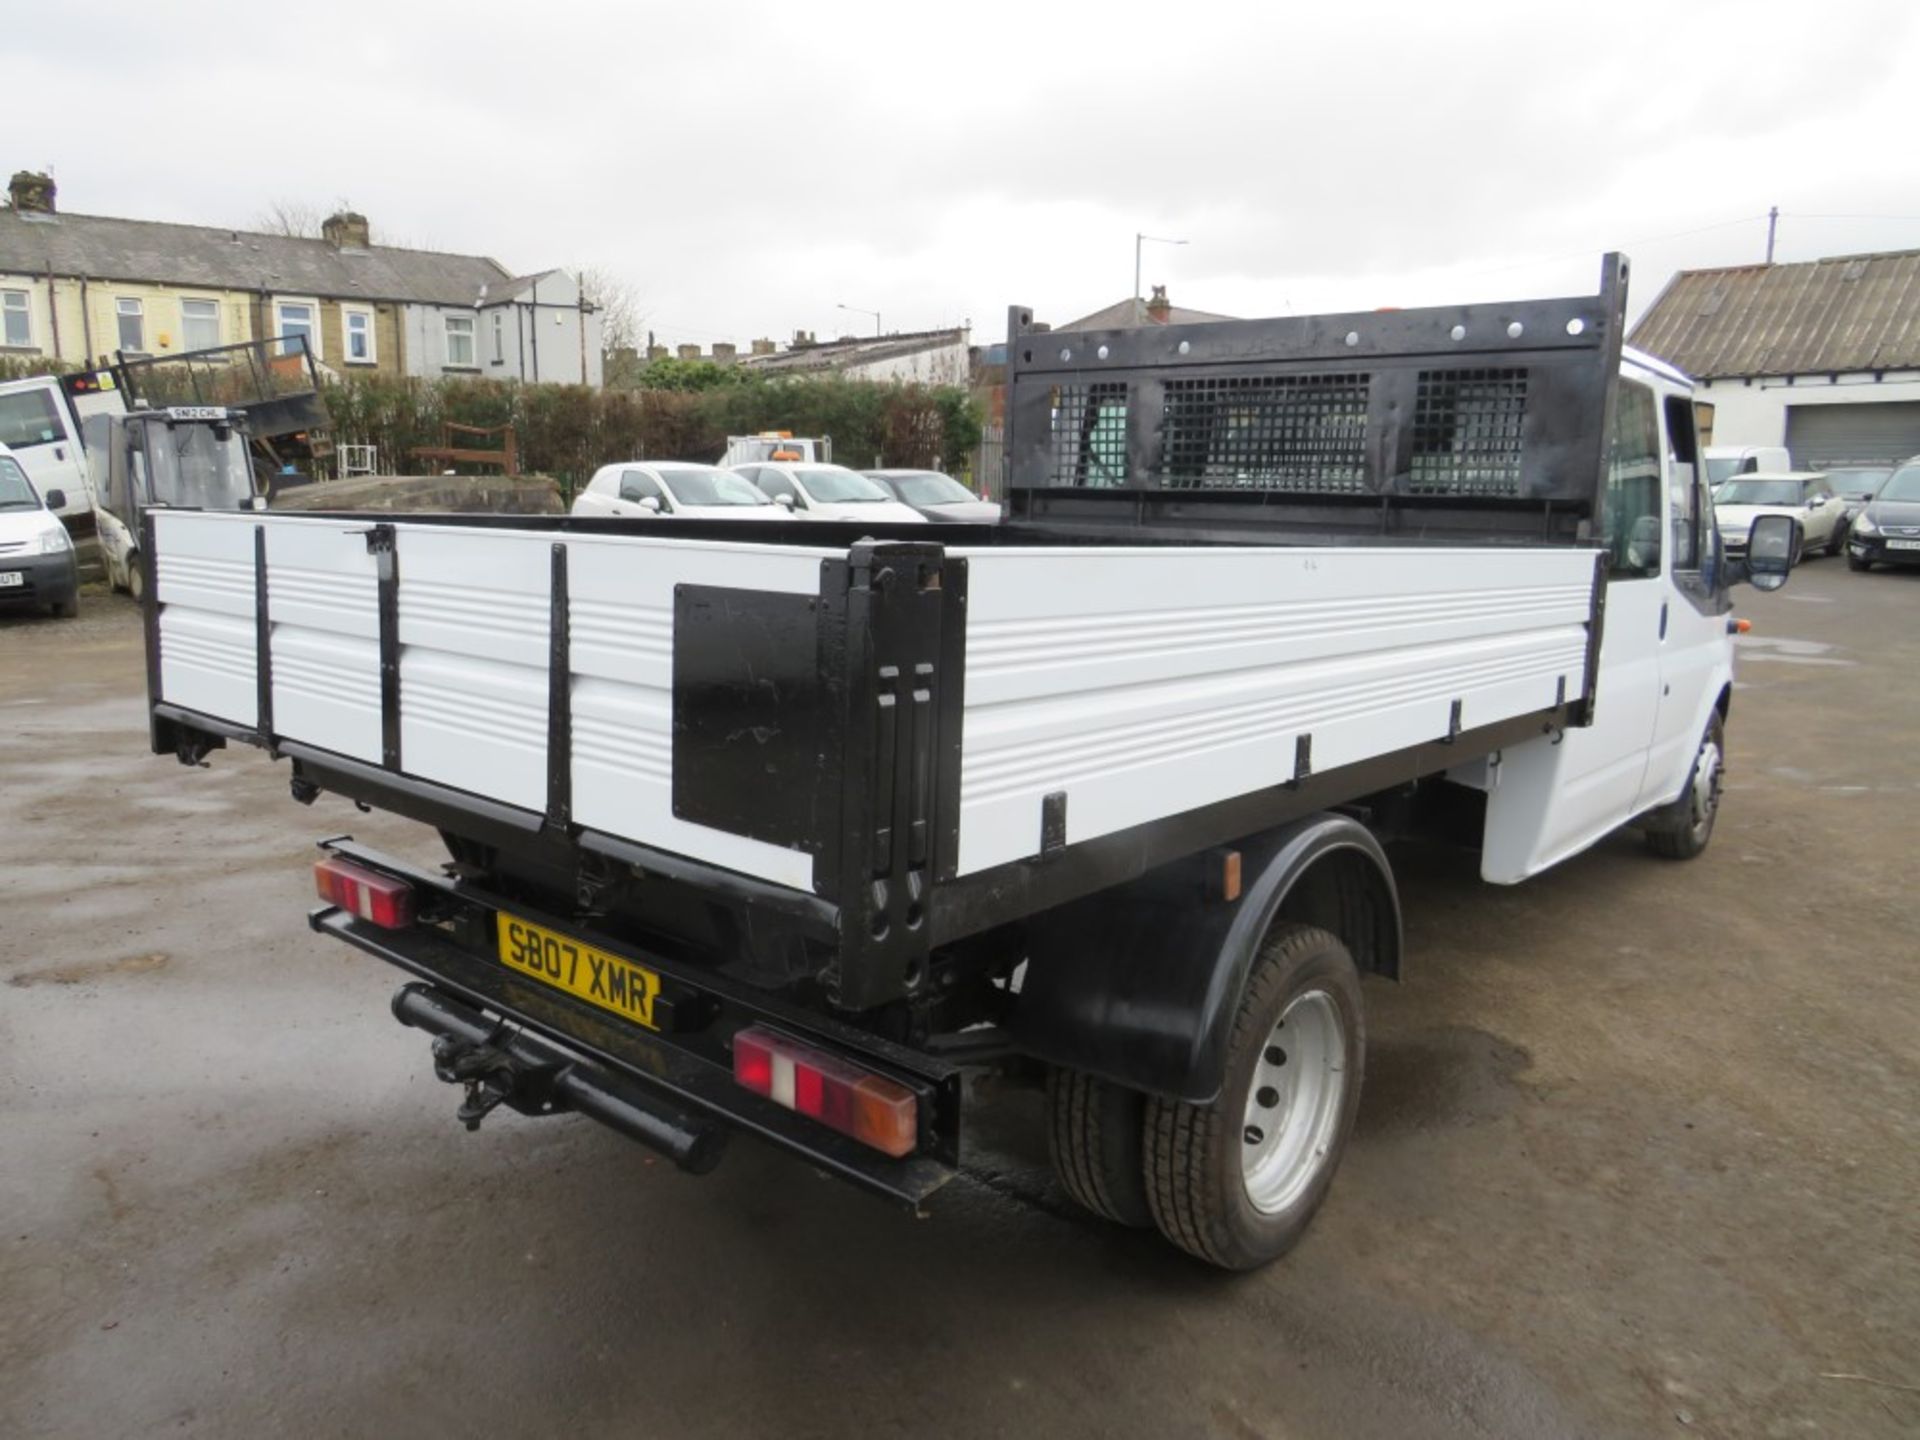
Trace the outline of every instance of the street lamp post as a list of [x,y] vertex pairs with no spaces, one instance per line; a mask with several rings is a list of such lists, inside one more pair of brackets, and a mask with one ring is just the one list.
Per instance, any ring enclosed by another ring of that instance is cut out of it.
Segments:
[[1156,237],[1137,232],[1133,297],[1137,311],[1141,296],[1141,255],[1143,242],[1149,241],[1171,245],[1182,246],[1188,243],[1185,239],[1171,239],[1163,237]]
[[881,336],[881,314],[876,310],[871,310],[842,303],[837,303],[835,308],[865,315],[871,316],[875,323],[875,337]]

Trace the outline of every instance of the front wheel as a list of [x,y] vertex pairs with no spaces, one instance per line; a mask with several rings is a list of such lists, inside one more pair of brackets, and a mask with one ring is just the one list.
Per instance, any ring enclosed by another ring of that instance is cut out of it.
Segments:
[[1206,1106],[1149,1098],[1144,1125],[1147,1196],[1155,1223],[1168,1240],[1204,1261],[1228,1270],[1249,1270],[1278,1258],[1297,1244],[1326,1195],[1357,1114],[1366,1047],[1359,978],[1352,956],[1338,937],[1316,927],[1283,922],[1270,932],[1252,966],[1229,1038],[1223,1086],[1218,1097]]
[[1684,792],[1674,801],[1651,813],[1643,827],[1649,846],[1655,853],[1669,859],[1692,859],[1704,851],[1711,838],[1724,785],[1724,747],[1722,722],[1717,712],[1709,723]]
[[1848,567],[1851,571],[1862,573],[1870,571],[1872,567],[1871,561],[1862,556],[1849,552],[1847,556]]

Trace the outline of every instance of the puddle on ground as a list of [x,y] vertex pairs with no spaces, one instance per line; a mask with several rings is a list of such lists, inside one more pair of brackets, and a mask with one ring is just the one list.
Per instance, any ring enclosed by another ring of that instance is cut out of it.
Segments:
[[1522,1096],[1516,1077],[1533,1063],[1529,1051],[1486,1031],[1455,1025],[1391,1041],[1377,1040],[1369,1044],[1358,1129],[1371,1135],[1486,1123],[1507,1114]]
[[107,961],[80,961],[19,973],[7,981],[12,987],[25,988],[40,985],[76,985],[112,976],[149,973],[161,969],[170,962],[170,956],[163,952],[150,952]]
[[1828,655],[1835,648],[1830,644],[1789,638],[1748,634],[1736,638],[1738,657],[1743,662],[1772,661],[1802,665],[1851,667],[1857,662]]

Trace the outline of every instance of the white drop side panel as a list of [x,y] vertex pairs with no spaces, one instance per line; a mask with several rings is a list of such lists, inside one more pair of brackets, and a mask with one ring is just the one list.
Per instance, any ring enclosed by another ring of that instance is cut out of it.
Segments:
[[672,692],[674,588],[681,583],[818,595],[822,562],[839,551],[618,537],[571,536],[569,544],[569,601],[572,684],[573,818],[582,825],[798,889],[812,888],[813,858],[801,852],[679,819],[672,812]]
[[400,659],[401,765],[406,773],[537,812],[546,805],[551,536],[460,527],[402,527],[396,533]]
[[1593,551],[1374,548],[1118,549],[970,550],[958,869],[963,875],[1039,853],[1042,797],[1065,791],[1067,842],[1076,843],[1289,781],[1294,777],[1297,738],[1310,736],[1312,771],[1331,770],[1444,737],[1457,699],[1463,730],[1504,720],[1584,694]]
[[382,758],[382,742],[377,567],[366,545],[370,524],[274,516],[266,521],[274,722],[275,735],[378,765]]
[[156,598],[159,608],[161,700],[249,728],[258,722],[253,524],[243,517],[156,510],[155,514]]

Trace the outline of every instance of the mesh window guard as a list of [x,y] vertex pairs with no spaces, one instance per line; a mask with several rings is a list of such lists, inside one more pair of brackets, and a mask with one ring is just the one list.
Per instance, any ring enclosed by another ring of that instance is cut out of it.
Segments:
[[1063,486],[1120,487],[1127,483],[1127,440],[1128,386],[1123,382],[1101,382],[1089,384],[1063,384],[1053,388],[1048,484]]
[[1463,496],[1517,496],[1520,492],[1522,446],[1527,394],[1527,371],[1523,368],[1424,370],[1419,375],[1414,419],[1412,468],[1406,492],[1413,494]]
[[1166,383],[1162,458],[1158,475],[1164,487],[1247,489],[1304,493],[1364,493],[1369,374],[1343,374],[1262,376],[1171,380]]

